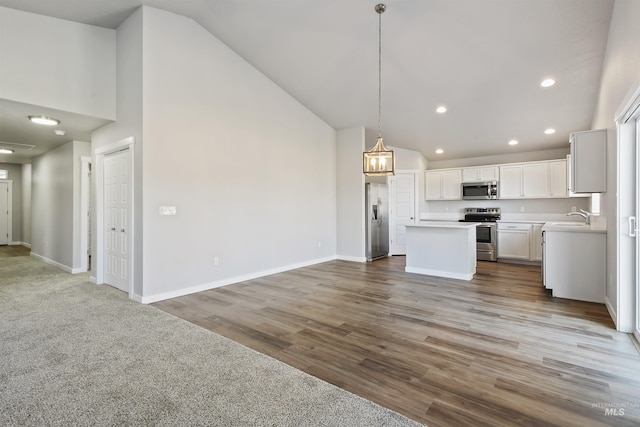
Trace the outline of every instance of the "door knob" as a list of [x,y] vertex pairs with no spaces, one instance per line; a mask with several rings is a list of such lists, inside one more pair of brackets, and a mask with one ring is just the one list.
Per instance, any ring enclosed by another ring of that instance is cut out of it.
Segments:
[[124,233],[125,231],[124,227],[123,229],[122,227],[120,231]]
[[111,231],[115,231],[117,229],[115,227],[111,227]]

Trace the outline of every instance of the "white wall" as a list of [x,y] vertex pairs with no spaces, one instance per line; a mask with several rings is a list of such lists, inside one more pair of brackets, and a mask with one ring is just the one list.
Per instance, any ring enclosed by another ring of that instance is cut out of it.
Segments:
[[615,127],[615,115],[625,102],[629,94],[640,86],[640,30],[637,20],[640,15],[640,3],[636,0],[616,0],[614,7],[603,68],[601,81],[599,98],[592,125],[593,129],[609,129],[607,160],[607,191],[602,198],[603,214],[608,217],[607,224],[608,229],[607,238],[607,298],[614,308],[620,303],[617,288],[619,278],[617,276],[617,260],[619,239],[617,221],[618,216],[617,203],[618,148]]
[[0,92],[0,98],[108,119],[115,119],[115,31],[107,29],[0,7]]
[[13,181],[12,186],[12,222],[11,226],[12,238],[12,243],[18,243],[22,242],[23,201],[22,165],[9,163],[0,163],[0,169],[7,170],[8,172],[8,179]]
[[[134,231],[133,238],[135,242],[142,242],[142,152],[144,144],[142,133],[143,49],[142,33],[143,19],[143,9],[139,8],[117,28],[117,121],[95,131],[92,135],[92,146],[93,154],[98,149],[125,139],[132,136],[135,140],[134,151]],[[143,278],[141,268],[135,268],[134,273],[134,294],[142,296]],[[133,253],[134,265],[141,266],[143,261],[143,249],[141,244],[135,244]],[[92,253],[96,255],[96,236],[95,221],[92,221]],[[94,186],[98,180],[93,179]],[[94,187],[93,195],[97,193]],[[93,161],[96,166],[94,154]],[[94,265],[97,260],[93,259]]]
[[31,252],[35,255],[52,262],[69,271],[72,269],[73,257],[73,142],[69,142],[36,158],[32,159],[32,241]]
[[363,167],[363,155],[365,135],[364,127],[357,127],[337,131],[337,212],[337,256],[341,259],[366,262],[365,241],[365,201],[364,188],[365,178],[362,171]]
[[[142,122],[142,132],[136,137],[142,160],[142,188],[135,192],[143,206],[136,210],[141,217],[143,251],[141,287],[134,290],[147,302],[332,258],[336,252],[336,132],[191,19],[144,6],[118,30],[118,92],[133,90],[133,119],[122,116],[119,99],[118,121],[94,133],[92,140],[96,148],[139,132],[138,125]],[[130,53],[142,52],[142,65],[122,65],[120,48]],[[177,206],[177,216],[159,216],[158,209],[162,205]],[[138,109],[138,88],[142,88],[142,109]]]
[[31,245],[31,235],[32,213],[31,207],[32,203],[31,195],[32,195],[32,164],[23,164],[22,169],[22,243],[30,247]]

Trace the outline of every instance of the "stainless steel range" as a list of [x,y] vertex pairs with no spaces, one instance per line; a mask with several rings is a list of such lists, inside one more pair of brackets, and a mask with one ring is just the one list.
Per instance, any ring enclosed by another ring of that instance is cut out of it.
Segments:
[[497,226],[496,221],[501,218],[501,213],[500,208],[464,208],[465,217],[461,222],[480,222],[476,229],[476,245],[477,259],[487,261],[497,261]]

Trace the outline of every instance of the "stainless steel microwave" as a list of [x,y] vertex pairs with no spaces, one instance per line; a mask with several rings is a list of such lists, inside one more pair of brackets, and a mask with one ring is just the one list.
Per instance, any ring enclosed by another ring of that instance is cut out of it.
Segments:
[[467,200],[493,200],[498,199],[498,181],[486,181],[484,182],[466,182],[461,184],[461,189],[462,199]]

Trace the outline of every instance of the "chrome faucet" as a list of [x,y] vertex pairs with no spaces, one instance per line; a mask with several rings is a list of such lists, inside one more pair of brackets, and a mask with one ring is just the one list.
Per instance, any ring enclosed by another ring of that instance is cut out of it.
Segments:
[[590,223],[591,213],[582,209],[580,209],[580,212],[575,211],[573,212],[568,213],[567,216],[579,215],[583,217],[585,219],[585,223],[586,225],[590,225]]

